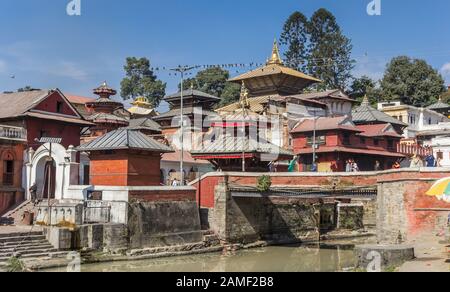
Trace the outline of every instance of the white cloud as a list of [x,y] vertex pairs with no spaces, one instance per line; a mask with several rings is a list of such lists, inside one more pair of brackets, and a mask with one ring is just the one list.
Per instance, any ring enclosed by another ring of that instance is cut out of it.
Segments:
[[352,73],[356,77],[367,76],[375,80],[379,80],[383,77],[386,66],[386,60],[381,58],[372,58],[365,56],[367,57],[360,58],[358,59],[354,69]]
[[55,72],[55,74],[61,76],[71,78],[80,81],[86,81],[88,77],[88,73],[82,69],[78,67],[75,63],[67,61],[62,61]]
[[440,70],[443,75],[447,77],[450,77],[450,62],[445,64],[441,67],[441,70]]

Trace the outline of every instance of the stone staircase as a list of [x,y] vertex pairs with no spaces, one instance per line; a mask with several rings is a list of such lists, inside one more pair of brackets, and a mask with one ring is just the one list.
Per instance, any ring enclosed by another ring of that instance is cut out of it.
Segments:
[[65,258],[69,252],[61,252],[54,248],[46,239],[42,231],[34,231],[27,233],[12,233],[0,234],[0,270],[7,270],[8,262],[13,256],[24,262],[39,260],[48,260],[56,258]]
[[0,217],[0,225],[21,225],[21,223],[24,213],[28,211],[35,211],[35,207],[33,203],[30,201],[25,201],[14,207],[9,211]]

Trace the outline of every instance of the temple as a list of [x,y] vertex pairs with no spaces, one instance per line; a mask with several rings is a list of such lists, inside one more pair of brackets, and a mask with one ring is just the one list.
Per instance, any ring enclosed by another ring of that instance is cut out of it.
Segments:
[[133,119],[142,118],[152,118],[158,115],[158,114],[151,103],[149,102],[147,98],[143,97],[137,97],[132,103],[132,107],[128,108],[128,112],[130,112]]
[[275,40],[271,56],[268,60],[265,66],[246,73],[231,79],[229,81],[240,84],[244,81],[249,91],[250,97],[266,96],[273,95],[279,95],[284,96],[297,94],[301,93],[303,89],[315,83],[322,82],[320,80],[285,66],[280,56],[278,45],[276,40]]
[[88,142],[109,132],[122,127],[127,127],[129,124],[129,116],[122,103],[114,101],[111,97],[117,94],[117,91],[109,87],[105,81],[100,87],[93,90],[94,94],[100,97],[94,101],[86,103],[86,107],[90,115],[85,118],[96,125],[92,127],[89,130],[84,132],[83,137],[83,142]]
[[291,152],[271,143],[267,139],[267,134],[271,126],[271,122],[267,118],[249,110],[248,96],[249,92],[245,86],[245,82],[243,80],[242,85],[240,101],[241,109],[222,117],[211,120],[211,125],[214,135],[212,141],[208,143],[201,149],[190,151],[193,157],[198,159],[209,160],[219,171],[268,171],[271,163],[277,161],[290,160],[294,156]]

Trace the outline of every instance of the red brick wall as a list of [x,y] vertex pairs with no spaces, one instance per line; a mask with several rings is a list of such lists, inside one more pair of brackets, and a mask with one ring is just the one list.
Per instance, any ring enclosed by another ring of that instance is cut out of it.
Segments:
[[90,156],[91,161],[90,172],[90,180],[93,185],[108,186],[160,186],[160,162],[161,156],[157,153],[129,153],[122,151],[116,151],[112,154],[107,155],[93,151]]
[[90,183],[94,185],[105,186],[127,186],[128,174],[128,162],[126,154],[107,155],[103,155],[95,153],[91,153],[90,160]]

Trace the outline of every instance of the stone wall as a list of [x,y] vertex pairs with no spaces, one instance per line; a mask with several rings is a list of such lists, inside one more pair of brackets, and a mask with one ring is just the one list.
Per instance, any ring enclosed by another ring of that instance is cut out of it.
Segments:
[[[417,177],[401,180],[394,180],[380,181],[378,189],[377,216],[377,220],[378,240],[383,243],[397,243],[408,242],[425,233],[436,233],[444,230],[450,210],[450,204],[442,201],[438,201],[437,198],[427,196],[425,193],[437,179]],[[450,176],[450,174],[441,173],[441,177]]]
[[288,198],[268,196],[264,197],[253,197],[249,198],[241,197],[233,197],[231,192],[228,188],[226,182],[222,182],[216,187],[215,200],[215,209],[209,209],[212,213],[211,229],[217,233],[222,241],[232,243],[249,243],[261,240],[267,241],[284,242],[302,242],[319,241],[320,233],[320,223],[321,211],[331,209],[334,214],[336,204],[334,199],[328,200],[317,198]]
[[128,219],[128,225],[131,248],[141,248],[177,245],[200,242],[202,241],[202,236],[199,212],[196,202],[190,201],[165,201],[153,201],[151,202],[134,202],[130,203]]
[[338,229],[353,230],[357,230],[364,229],[364,206],[361,204],[338,204],[338,222],[337,227]]

